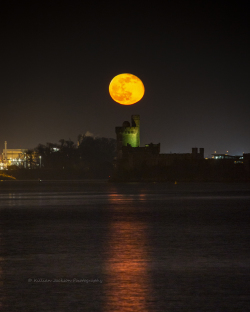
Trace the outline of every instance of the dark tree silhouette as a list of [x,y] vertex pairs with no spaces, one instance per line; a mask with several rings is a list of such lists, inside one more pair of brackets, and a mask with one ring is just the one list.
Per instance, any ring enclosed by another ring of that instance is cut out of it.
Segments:
[[32,157],[36,156],[37,158],[36,163],[40,164],[41,159],[42,167],[44,169],[69,171],[81,173],[89,177],[106,177],[111,173],[113,165],[113,159],[115,155],[116,147],[116,140],[107,138],[95,138],[87,136],[82,136],[80,145],[77,147],[71,139],[66,140],[64,139],[60,139],[59,144],[47,142],[46,145],[40,144],[34,149],[29,151],[29,165],[35,167],[31,164],[35,163]]

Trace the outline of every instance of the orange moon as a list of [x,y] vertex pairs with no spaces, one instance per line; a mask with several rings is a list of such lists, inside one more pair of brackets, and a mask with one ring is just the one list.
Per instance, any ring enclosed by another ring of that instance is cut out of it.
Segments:
[[132,74],[126,73],[122,74],[120,74],[114,77],[111,81],[109,87],[109,92],[112,99],[120,104],[125,105],[130,105],[135,103],[139,101],[143,96],[145,92],[145,89],[143,84],[141,80],[136,76]]

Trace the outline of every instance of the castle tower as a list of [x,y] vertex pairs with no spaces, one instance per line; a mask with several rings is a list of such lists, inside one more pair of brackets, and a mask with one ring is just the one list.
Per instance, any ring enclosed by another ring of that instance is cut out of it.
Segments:
[[138,115],[132,115],[131,118],[131,126],[128,121],[124,121],[122,127],[117,127],[115,128],[117,137],[117,151],[121,150],[123,146],[127,146],[128,144],[132,147],[139,147],[140,145],[140,116]]

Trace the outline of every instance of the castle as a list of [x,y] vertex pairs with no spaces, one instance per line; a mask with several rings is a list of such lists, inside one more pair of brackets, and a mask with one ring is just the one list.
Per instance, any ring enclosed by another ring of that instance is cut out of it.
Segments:
[[151,143],[147,144],[143,147],[140,146],[140,115],[131,115],[131,123],[128,121],[124,121],[121,127],[116,127],[117,151],[117,156],[114,162],[114,180],[129,181],[167,181],[172,180],[195,181],[211,181],[226,177],[225,179],[237,179],[246,169],[249,173],[249,154],[245,154],[244,158],[245,160],[243,165],[243,156],[241,161],[238,156],[233,156],[229,159],[227,154],[222,164],[218,158],[204,159],[204,148],[193,147],[191,153],[160,153],[160,143],[156,144]]
[[204,148],[200,148],[198,152],[198,148],[192,148],[192,153],[178,153],[160,154],[160,143],[156,144],[151,143],[144,146],[146,147],[140,147],[140,115],[131,115],[131,125],[129,121],[124,121],[122,127],[116,127],[117,149],[117,160],[127,160],[132,168],[137,161],[143,161],[150,165],[158,165],[156,164],[168,165],[172,163],[176,160],[191,160],[204,159]]

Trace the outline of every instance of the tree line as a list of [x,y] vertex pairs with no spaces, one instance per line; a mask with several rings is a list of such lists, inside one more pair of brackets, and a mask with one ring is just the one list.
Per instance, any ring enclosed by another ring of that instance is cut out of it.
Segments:
[[26,162],[26,168],[35,168],[55,170],[76,170],[96,176],[105,175],[112,171],[113,162],[116,152],[116,140],[112,138],[99,137],[93,138],[95,137],[81,135],[79,137],[78,144],[76,144],[71,140],[60,139],[58,143],[37,144],[39,145],[33,149],[26,150],[25,160]]

